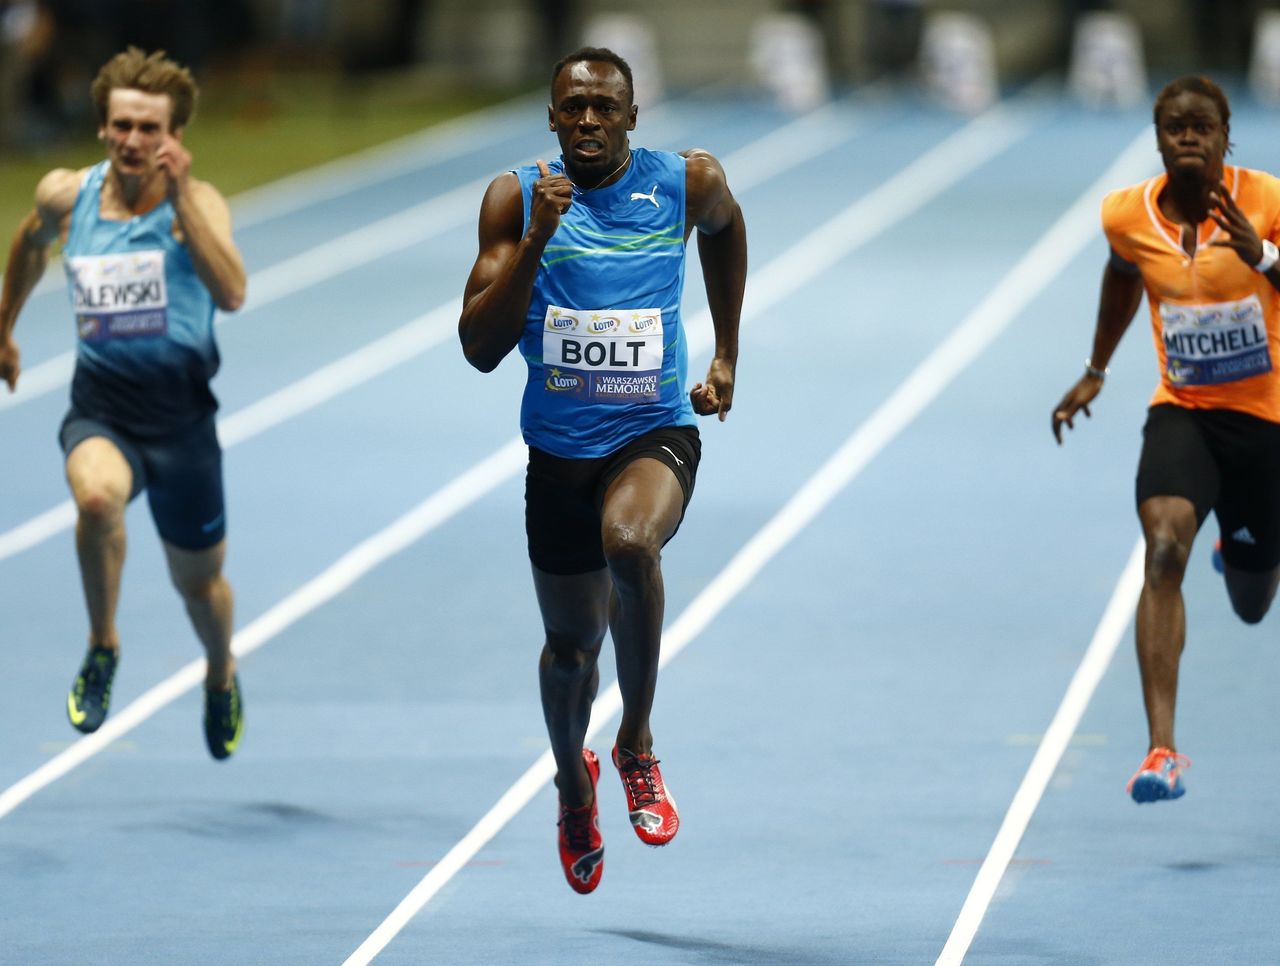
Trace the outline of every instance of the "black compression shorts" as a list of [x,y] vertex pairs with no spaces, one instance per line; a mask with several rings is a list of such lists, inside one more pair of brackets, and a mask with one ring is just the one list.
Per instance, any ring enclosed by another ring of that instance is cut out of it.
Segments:
[[526,481],[526,529],[530,560],[540,571],[560,575],[573,575],[601,570],[606,566],[601,533],[601,509],[606,489],[628,465],[640,458],[655,458],[666,464],[679,480],[684,496],[681,519],[692,495],[701,453],[699,433],[694,426],[677,426],[655,429],[634,439],[607,456],[590,459],[563,459],[530,446]]
[[1211,510],[1216,514],[1221,532],[1223,560],[1235,569],[1261,573],[1280,565],[1280,425],[1244,413],[1222,409],[1194,410],[1171,404],[1160,404],[1149,408],[1136,483],[1137,504],[1156,496],[1181,496],[1195,505],[1198,525],[1203,523]]

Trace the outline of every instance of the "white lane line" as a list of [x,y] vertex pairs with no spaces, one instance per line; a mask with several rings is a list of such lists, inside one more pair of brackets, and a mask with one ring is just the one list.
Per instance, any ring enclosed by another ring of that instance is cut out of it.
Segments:
[[[237,321],[299,292],[466,225],[478,215],[480,200],[493,177],[503,169],[496,169],[485,176],[336,237],[252,274],[248,281],[249,298],[244,308],[232,316],[219,313],[214,317],[217,325]],[[16,392],[0,392],[0,411],[28,402],[68,385],[74,371],[75,350],[68,350],[22,371]],[[658,140],[674,137],[669,110],[656,108],[649,113]],[[531,156],[515,164],[531,163],[537,156]]]
[[[351,387],[370,379],[440,342],[438,337],[424,343],[425,331],[441,324],[438,317],[452,315],[451,324],[460,312],[460,301],[455,298],[376,343],[318,371],[284,389],[221,420],[218,426],[223,447],[229,447],[324,402]],[[783,127],[724,159],[735,171],[735,188],[740,194],[776,175],[791,162],[781,149],[790,143],[790,139],[816,127],[824,131],[814,153],[833,147],[841,140],[828,130],[830,109],[820,109]],[[75,524],[74,505],[68,500],[0,534],[0,562],[33,547]],[[67,352],[60,362],[64,372],[48,363],[35,368],[50,378],[70,379],[74,356]],[[474,191],[465,201],[470,218],[478,211],[478,199],[489,181],[483,178],[469,187]],[[402,339],[420,347],[399,357],[375,347],[398,344]],[[774,146],[776,153],[772,161],[757,148],[761,143]],[[346,258],[341,244],[333,243],[330,253],[334,259]],[[30,379],[41,378],[33,371],[23,373],[24,389],[30,390]],[[454,208],[462,205],[460,192],[452,192]],[[739,179],[736,164],[741,160],[744,170]],[[0,409],[4,408],[6,396],[0,394]],[[846,136],[853,132],[846,124]]]
[[[450,301],[342,358],[218,421],[218,434],[223,447],[229,448],[322,404],[342,393],[371,380],[450,339],[455,331],[462,304],[460,298]],[[31,548],[74,525],[76,517],[73,501],[68,500],[0,534],[0,562]]]
[[[1015,268],[1011,276],[1025,273],[1022,288],[1034,283],[1036,291],[1048,285],[1062,268],[1082,251],[1088,242],[1097,236],[1100,200],[1107,191],[1136,181],[1151,171],[1152,163],[1149,131],[1143,131]],[[1049,774],[1037,788],[1029,772],[978,875],[949,938],[938,960],[937,964],[956,964],[962,961],[1000,880],[1047,783]],[[1067,732],[1059,747],[1047,749],[1050,736],[1048,732],[1033,762],[1033,772],[1037,762],[1048,762],[1055,767],[1072,732]],[[1078,671],[1054,723],[1067,714],[1068,702],[1077,700],[1077,681],[1085,680]],[[1080,693],[1086,705],[1098,681],[1094,680],[1087,692]],[[1130,571],[1127,567],[1121,586],[1129,589]],[[1070,726],[1073,731],[1084,708],[1082,704]],[[1091,644],[1084,661],[1094,660],[1095,648]],[[1114,641],[1106,652],[1108,662],[1115,646]],[[1112,607],[1124,605],[1113,596]]]
[[241,192],[230,199],[237,229],[247,228],[356,191],[482,150],[512,137],[512,123],[534,115],[546,98],[522,95],[512,99],[448,120],[421,130]]
[[722,164],[730,174],[731,187],[737,195],[765,181],[793,170],[795,165],[795,143],[804,143],[806,159],[812,160],[851,139],[861,127],[862,118],[835,104],[827,104],[787,123],[722,159]]
[[[537,108],[540,98],[525,95],[502,102],[280,178],[229,197],[237,231],[382,182],[429,165],[438,164],[487,147],[511,137],[509,122]],[[32,293],[32,298],[64,289],[59,263],[51,268]]]
[[[254,274],[249,281],[250,300],[244,309],[234,317],[218,314],[216,318],[218,325],[257,311],[298,292],[460,227],[477,214],[480,198],[491,179],[486,177],[447,192],[415,206],[324,242]],[[0,394],[0,411],[37,398],[68,385],[74,369],[75,351],[67,350],[22,372],[17,392]]]
[[[920,177],[907,205],[907,210],[914,210],[1023,135],[1029,126],[1028,118],[1014,123],[1004,108],[996,108],[933,148],[917,162],[836,216],[833,222],[846,221],[848,212],[855,210],[892,185],[895,192],[902,188],[902,173],[919,169]],[[31,795],[94,754],[125,731],[108,729],[110,718],[99,732],[80,740],[65,752],[0,795],[0,817]],[[789,256],[790,250],[760,270],[770,276],[767,284],[750,287],[743,315],[743,322],[762,314],[819,274],[827,263],[799,269],[791,275],[770,271],[777,262]],[[186,689],[178,686],[189,679],[184,676],[179,682],[171,679],[150,690],[146,713],[129,719],[131,729]],[[689,323],[691,352],[702,352],[711,345],[710,314],[705,309]],[[521,440],[517,436],[481,465],[505,466],[507,475],[515,475],[524,461],[502,462],[502,454],[523,453]],[[846,245],[826,231],[831,221],[816,231],[845,255],[874,236],[863,231],[852,232]],[[881,230],[897,223],[904,214],[901,208],[890,210],[881,206]],[[474,468],[445,487],[448,492],[456,492],[463,480],[476,472]],[[28,785],[45,768],[52,768],[47,779]],[[768,178],[768,166],[761,165],[756,168],[756,177]],[[20,796],[11,800],[10,795],[19,787],[26,789]],[[489,482],[490,489],[502,481],[503,477]],[[456,513],[469,504],[457,503]],[[974,130],[983,133],[981,138],[972,137]],[[398,523],[384,532],[396,531]],[[268,613],[275,614],[283,603]],[[440,497],[438,492],[427,504]],[[808,243],[803,240],[795,248]]]
[[940,966],[959,966],[963,961],[1008,866],[1013,858],[1028,825],[1079,723],[1107,669],[1134,613],[1143,582],[1144,541],[1140,538],[1134,547],[1090,643],[1043,738],[980,869],[949,937],[936,963]]
[[457,321],[461,312],[461,297],[444,304],[352,353],[241,409],[219,422],[219,435],[224,446],[233,446],[322,404],[455,337]]
[[[994,320],[987,312],[990,296],[938,347],[736,555],[663,634],[660,667],[670,662],[753,580],[758,573],[842,491],[862,469],[925,408],[1009,323],[1020,306],[1006,300],[1007,317]],[[975,121],[821,227],[760,271],[764,281],[750,287],[742,321],[759,316],[880,232],[894,224],[1009,145],[1026,131],[999,107]],[[554,762],[548,750],[534,763],[462,839],[424,877],[345,961],[343,966],[367,966],[405,926],[554,776]],[[616,682],[595,700],[587,738],[594,736],[622,707]],[[704,312],[698,331],[704,334],[711,320]],[[863,225],[853,211],[873,221],[872,227]],[[1016,269],[996,287],[1005,288]]]
[[[528,453],[519,440],[513,440],[433,494],[404,516],[350,550],[329,567],[234,635],[232,647],[239,658],[246,656],[354,584],[369,571],[452,518],[518,472],[524,465]],[[120,710],[114,712],[97,732],[85,736],[0,794],[0,819],[24,802],[203,681],[205,661],[197,658]]]

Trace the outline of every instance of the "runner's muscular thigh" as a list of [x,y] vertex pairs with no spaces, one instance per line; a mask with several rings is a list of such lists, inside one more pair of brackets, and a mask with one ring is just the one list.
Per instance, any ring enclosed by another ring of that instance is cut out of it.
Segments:
[[660,460],[643,456],[628,465],[612,482],[605,493],[602,510],[602,525],[606,536],[613,527],[620,527],[635,533],[644,541],[660,546],[670,538],[679,524],[681,518],[684,496],[680,483],[670,468]]

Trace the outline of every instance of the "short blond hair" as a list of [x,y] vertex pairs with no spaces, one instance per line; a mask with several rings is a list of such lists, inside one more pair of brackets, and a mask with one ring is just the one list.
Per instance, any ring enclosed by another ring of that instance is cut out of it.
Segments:
[[110,94],[114,89],[135,89],[146,93],[167,95],[171,103],[170,130],[185,127],[193,116],[198,96],[198,88],[192,75],[188,69],[167,58],[163,50],[147,54],[139,48],[130,46],[125,51],[114,56],[103,66],[89,88],[101,123],[106,124]]

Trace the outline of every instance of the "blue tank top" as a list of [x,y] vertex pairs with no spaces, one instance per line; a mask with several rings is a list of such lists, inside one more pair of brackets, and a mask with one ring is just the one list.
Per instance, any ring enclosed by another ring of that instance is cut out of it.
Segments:
[[172,236],[175,211],[167,199],[150,212],[124,221],[103,219],[100,214],[101,190],[110,165],[105,161],[87,171],[73,209],[64,262],[78,332],[76,365],[71,390],[72,405],[84,414],[143,437],[168,436],[200,421],[218,408],[208,384],[220,365],[213,331],[214,305],[211,295],[199,279],[186,248]]
[[[662,427],[696,423],[684,386],[687,374],[687,349],[680,313],[685,264],[685,159],[678,154],[633,148],[629,167],[618,183],[578,193],[541,256],[520,348],[529,368],[520,421],[526,443],[562,458],[593,458],[607,455],[642,433]],[[525,227],[530,215],[532,185],[541,177],[535,164],[514,170],[522,189]],[[565,170],[562,157],[548,165],[553,174]]]

